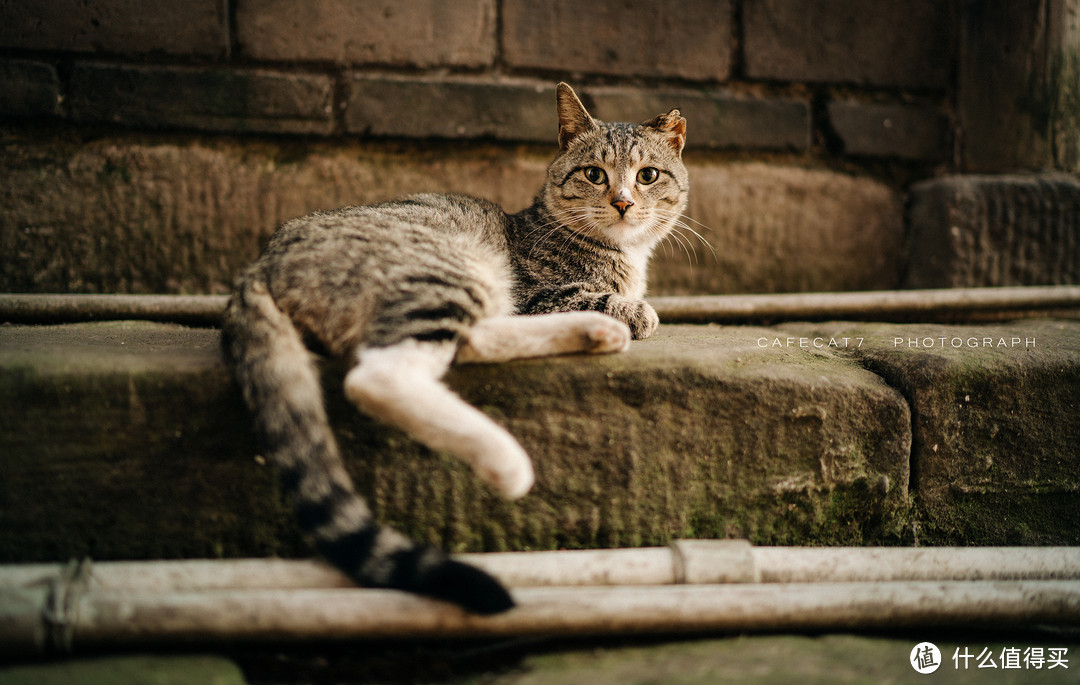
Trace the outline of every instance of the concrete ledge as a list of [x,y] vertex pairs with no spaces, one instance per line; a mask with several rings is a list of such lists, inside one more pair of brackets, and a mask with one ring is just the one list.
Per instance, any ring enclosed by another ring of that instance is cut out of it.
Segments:
[[[360,417],[340,396],[341,369],[329,364],[325,372],[331,413],[358,484],[383,519],[415,536],[461,551],[653,545],[681,537],[747,537],[758,543],[877,543],[900,540],[906,531],[909,434],[908,407],[899,393],[855,363],[825,352],[761,348],[757,340],[775,334],[771,329],[669,326],[625,355],[547,359],[496,366],[461,366],[450,373],[449,384],[509,428],[535,458],[538,486],[522,503],[503,503],[454,460],[422,449],[402,434]],[[217,349],[217,331],[148,323],[115,322],[72,326],[0,326],[0,386],[6,405],[0,415],[0,454],[5,455],[0,524],[8,532],[0,543],[0,561],[52,560],[84,555],[118,558],[310,554],[298,537],[270,470],[256,455],[245,416]]]
[[[807,685],[850,685],[856,683],[920,683],[908,657],[920,638],[890,637],[840,634],[815,636],[772,635],[633,645],[591,645],[529,656],[503,672],[467,681],[470,685],[483,682],[498,685],[642,685],[646,683],[677,683],[681,685],[713,685],[717,683],[739,683],[747,685],[767,685],[798,682]],[[1076,675],[1062,666],[1052,669],[1005,671],[1000,656],[1005,649],[1030,649],[1028,642],[994,638],[986,646],[976,639],[964,644],[964,634],[934,639],[942,658],[939,674],[951,682],[999,684],[1017,682],[1071,683]],[[1076,638],[1065,636],[1046,640],[1075,667]],[[996,668],[976,671],[978,660],[963,655],[984,649],[990,654]],[[1043,647],[1043,654],[1050,654],[1049,647]],[[965,663],[970,663],[970,671],[964,671]],[[961,655],[954,663],[953,654]]]
[[[1080,491],[1073,476],[1079,470],[1080,322],[1030,320],[1005,325],[951,326],[852,323],[790,324],[772,328],[668,325],[623,355],[545,359],[494,366],[458,366],[447,376],[450,385],[517,435],[536,462],[539,484],[520,504],[500,501],[454,459],[425,450],[402,434],[361,417],[341,396],[341,367],[327,363],[324,374],[331,415],[355,478],[383,521],[455,551],[654,545],[685,537],[745,537],[758,544],[1079,544]],[[111,322],[48,326],[0,326],[0,448],[5,470],[0,486],[0,561],[62,560],[83,554],[100,559],[307,555],[270,470],[258,456],[240,400],[220,356],[217,331],[143,322]]]
[[911,488],[919,508],[919,536],[941,544],[1080,544],[1080,485],[1076,474],[1080,472],[1080,413],[1080,322],[1026,321],[1003,325],[972,326],[841,324],[784,326],[800,334],[835,338],[865,336],[864,344],[840,349],[841,357],[856,360],[902,393],[911,407],[912,423]]

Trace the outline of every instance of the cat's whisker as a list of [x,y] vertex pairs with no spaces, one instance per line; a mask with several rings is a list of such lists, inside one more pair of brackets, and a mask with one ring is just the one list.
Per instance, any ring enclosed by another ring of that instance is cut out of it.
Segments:
[[664,251],[666,257],[670,258],[674,255],[673,249],[669,241],[664,238],[660,239],[659,243]]
[[708,226],[683,214],[669,210],[657,208],[655,211],[662,216],[664,216],[671,221],[672,231],[676,227],[689,231],[700,243],[709,249],[715,260],[716,256],[715,248],[712,245],[702,234],[685,222],[690,221],[707,230],[713,230]]
[[716,253],[715,249],[709,241],[703,237],[700,233],[689,226],[680,222],[676,222],[678,227],[687,231],[694,235],[701,244],[708,248],[714,257],[716,257]]
[[682,220],[688,221],[695,224],[708,231],[713,231],[713,228],[681,212],[658,207],[654,210],[669,217],[674,216]]
[[697,260],[696,259],[697,254],[693,247],[688,245],[682,238],[678,231],[672,230],[664,237],[665,242],[669,242],[673,240],[680,246],[688,258],[688,262],[692,270]]
[[591,208],[574,208],[563,210],[553,213],[551,220],[544,222],[528,233],[525,237],[531,237],[542,230],[550,229],[534,241],[529,253],[530,260],[536,249],[552,237],[568,229],[565,233],[562,248],[566,248],[572,238],[572,233],[577,232],[590,233],[594,227],[595,222],[590,220],[593,214]]

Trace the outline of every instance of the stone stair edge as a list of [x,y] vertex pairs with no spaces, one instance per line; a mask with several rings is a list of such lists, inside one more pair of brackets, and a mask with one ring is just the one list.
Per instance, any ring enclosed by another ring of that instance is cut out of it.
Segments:
[[[543,491],[525,514],[491,501],[458,469],[441,479],[445,491],[434,498],[477,497],[482,503],[468,513],[447,505],[455,518],[466,514],[508,517],[515,532],[500,538],[500,533],[440,520],[440,514],[429,512],[410,524],[408,487],[433,494],[432,485],[423,483],[440,464],[425,463],[405,487],[382,480],[375,487],[382,509],[400,526],[449,541],[461,550],[514,548],[524,541],[539,548],[545,544],[588,547],[663,542],[684,532],[747,536],[760,542],[799,543],[791,536],[833,525],[817,542],[921,542],[910,521],[913,498],[936,514],[922,523],[922,542],[955,543],[1080,543],[1075,534],[1055,530],[1047,518],[1080,510],[1076,487],[1069,491],[1080,457],[1069,442],[1080,432],[1076,419],[1060,410],[1080,401],[1080,322],[1036,319],[1007,324],[966,325],[962,330],[978,331],[977,350],[938,343],[943,330],[961,330],[934,324],[860,323],[860,322],[787,323],[775,326],[663,326],[653,345],[637,345],[637,353],[595,358],[544,359],[509,366],[452,370],[448,381],[473,402],[523,434],[535,446],[553,429],[569,453],[599,449],[607,452],[589,457],[600,474],[576,484],[579,473],[565,474],[566,465],[551,466],[553,480],[574,492]],[[117,362],[121,381],[116,387],[131,387],[131,373],[151,368],[161,372],[153,383],[173,388],[169,377],[177,369],[199,380],[182,389],[180,403],[207,402],[212,410],[231,414],[188,421],[176,433],[181,443],[207,423],[214,447],[256,453],[245,430],[228,426],[245,420],[217,348],[217,331],[135,321],[58,326],[0,326],[0,384],[26,379],[33,355],[49,361],[57,378],[81,366],[90,376],[110,375],[86,355],[53,353],[64,344],[61,336],[41,341],[41,333],[62,330],[69,340],[94,329],[98,339],[86,342],[88,356],[104,350]],[[774,420],[767,430],[789,431],[786,439],[818,440],[826,458],[806,462],[808,455],[792,448],[791,454],[802,461],[787,474],[717,475],[701,492],[680,492],[686,500],[664,513],[661,501],[643,498],[653,517],[639,515],[613,533],[603,517],[628,517],[626,510],[606,511],[603,497],[582,490],[620,482],[612,495],[628,502],[648,479],[640,475],[624,479],[616,468],[604,463],[613,456],[614,464],[630,469],[647,469],[653,454],[621,446],[625,436],[612,429],[594,439],[572,434],[585,420],[551,403],[515,398],[506,387],[512,384],[545,382],[545,378],[571,379],[583,397],[593,390],[611,396],[632,394],[646,389],[640,379],[662,378],[664,364],[682,365],[674,384],[655,399],[605,400],[596,408],[601,418],[621,422],[620,413],[637,413],[618,426],[638,438],[671,420],[667,438],[654,438],[648,448],[666,453],[658,462],[665,470],[684,468],[679,451],[691,462],[725,453],[737,472],[768,450],[762,436],[713,435],[706,431],[708,446],[681,444],[678,433],[705,416],[713,434],[735,430],[728,424],[754,421],[754,409],[742,411],[721,403],[742,396],[760,404],[758,411],[791,414]],[[299,549],[281,502],[272,499],[272,479],[257,474],[263,497],[270,493],[267,502],[244,501],[254,511],[263,511],[271,521],[250,538],[223,543],[224,553],[292,553]],[[963,451],[993,452],[995,439],[1008,447],[1032,450],[1028,432],[1057,451],[1048,455],[1025,454],[1035,465],[1015,465],[991,474]],[[1039,412],[1058,406],[1033,429],[1008,423],[1015,408],[984,387],[994,373],[1016,387]],[[147,422],[162,421],[149,397],[131,389],[129,398],[109,398],[114,390],[91,379],[98,402],[122,404],[121,414]],[[152,335],[132,344],[109,333],[140,334],[170,331],[197,341],[178,358],[161,367],[168,347]],[[553,508],[571,509],[557,524],[575,529],[561,537],[528,532],[529,524],[521,519]],[[730,490],[741,478],[756,485],[745,511],[721,515],[701,508],[739,496]],[[426,459],[397,435],[377,430],[374,442],[364,446]],[[346,415],[345,438],[353,438],[372,427],[351,415],[341,398],[330,397],[335,421]],[[855,527],[885,523],[873,531],[860,530],[845,538],[834,524],[822,521],[836,514],[864,518]],[[948,426],[998,424],[998,433],[981,441],[962,434],[948,434]],[[1016,508],[1030,507],[1039,521],[1019,521],[1018,527],[1001,523]],[[779,523],[775,504],[793,505],[807,519]],[[823,399],[830,376],[843,377],[855,385],[836,385],[838,398]],[[943,406],[961,402],[943,411],[937,422],[919,403],[940,403]],[[917,331],[914,347],[887,334],[897,330]],[[1062,379],[1063,389],[1039,388],[1053,374]],[[992,477],[998,477],[997,490],[1013,488],[1018,504],[994,490]],[[972,419],[962,413],[972,405],[988,417]],[[21,354],[12,345],[19,332],[26,334]],[[910,473],[912,462],[939,455]],[[872,438],[849,439],[850,432],[872,433]],[[1021,337],[1016,349],[995,346]],[[985,362],[972,364],[969,357],[984,352]],[[950,460],[965,461],[965,467],[949,468]],[[672,337],[684,348],[671,354]],[[60,418],[79,428],[79,417]],[[731,447],[744,439],[757,447]],[[236,519],[237,511],[226,511],[221,517]],[[3,431],[11,448],[13,429]],[[1026,347],[1026,338],[1037,338],[1034,348]],[[988,331],[993,344],[982,349]],[[840,431],[830,426],[839,422],[847,427]],[[54,410],[63,393],[50,401]],[[376,468],[396,468],[380,461]]]

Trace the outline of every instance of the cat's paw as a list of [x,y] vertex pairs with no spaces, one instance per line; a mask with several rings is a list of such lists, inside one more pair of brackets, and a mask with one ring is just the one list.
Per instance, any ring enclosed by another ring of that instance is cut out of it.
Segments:
[[628,350],[631,340],[631,332],[628,326],[621,321],[604,314],[588,312],[588,318],[582,327],[581,332],[584,338],[584,351],[594,354],[605,354],[622,352]]
[[527,494],[535,482],[535,475],[531,460],[517,442],[508,433],[499,439],[490,441],[489,448],[473,462],[473,469],[477,476],[492,487],[508,500],[517,500]]
[[512,501],[524,497],[531,489],[536,479],[530,461],[524,464],[515,464],[502,468],[485,470],[480,476],[505,498]]
[[649,337],[659,325],[659,318],[652,306],[643,300],[632,299],[613,294],[609,299],[605,313],[625,323],[629,328],[633,339],[638,340]]

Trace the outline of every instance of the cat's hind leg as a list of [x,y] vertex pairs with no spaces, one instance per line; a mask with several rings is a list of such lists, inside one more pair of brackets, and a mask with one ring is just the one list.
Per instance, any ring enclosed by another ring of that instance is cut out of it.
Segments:
[[522,316],[498,316],[480,320],[469,329],[465,342],[458,351],[456,361],[465,363],[474,362],[496,363],[519,359],[578,353],[604,354],[625,351],[629,346],[632,334],[625,323],[599,312],[587,311],[576,311]]
[[452,342],[431,342],[408,339],[387,347],[362,348],[356,355],[357,363],[345,377],[345,395],[365,413],[402,429],[428,447],[454,454],[471,466],[479,478],[510,499],[520,498],[528,492],[535,480],[531,460],[513,436],[484,414],[467,403],[443,384],[441,378],[454,358],[457,346]]
[[357,494],[342,461],[323,406],[321,380],[298,331],[279,308],[258,275],[250,272],[239,282],[223,318],[223,348],[232,365],[239,384],[255,418],[255,426],[269,458],[277,465],[283,487],[294,501],[298,522],[326,558],[362,586],[395,588],[454,602],[473,612],[488,614],[508,610],[514,605],[513,599],[498,581],[485,572],[452,559],[439,550],[414,543],[396,531],[378,524],[363,499]]

